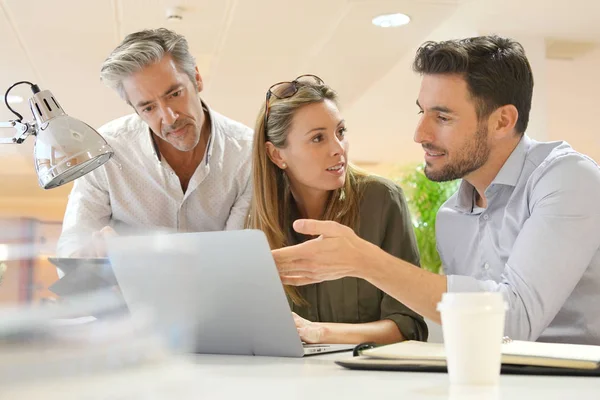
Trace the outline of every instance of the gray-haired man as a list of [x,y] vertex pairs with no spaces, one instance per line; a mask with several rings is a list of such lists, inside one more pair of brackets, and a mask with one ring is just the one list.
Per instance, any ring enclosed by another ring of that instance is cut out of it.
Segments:
[[252,130],[247,127],[213,111],[198,97],[203,88],[202,79],[184,37],[166,29],[146,30],[128,35],[103,63],[101,71],[101,80],[114,89],[134,109],[135,113],[110,122],[99,130],[115,151],[114,161],[76,181],[70,195],[57,254],[64,256],[102,256],[103,251],[92,238],[99,235],[153,229],[165,229],[173,231],[210,231],[242,228],[251,196],[250,173]]

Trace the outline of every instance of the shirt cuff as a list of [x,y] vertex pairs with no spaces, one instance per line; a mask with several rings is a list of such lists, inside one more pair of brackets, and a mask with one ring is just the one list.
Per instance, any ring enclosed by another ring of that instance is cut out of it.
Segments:
[[388,319],[392,321],[396,324],[402,335],[406,340],[426,341],[428,337],[428,329],[427,325],[424,320],[420,319],[418,320],[411,316],[400,314],[392,314],[387,316],[383,319]]
[[457,292],[480,292],[485,291],[485,288],[481,287],[480,282],[476,279],[472,277],[468,276],[456,275],[447,275],[447,291],[456,293]]

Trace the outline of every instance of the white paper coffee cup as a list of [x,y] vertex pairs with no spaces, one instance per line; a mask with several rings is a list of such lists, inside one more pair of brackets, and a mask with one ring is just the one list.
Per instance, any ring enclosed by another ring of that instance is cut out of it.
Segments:
[[449,377],[451,384],[462,385],[496,385],[499,381],[501,362],[501,352],[506,310],[507,306],[500,293],[478,292],[476,293],[443,293],[442,300],[437,307],[441,315],[442,325]]

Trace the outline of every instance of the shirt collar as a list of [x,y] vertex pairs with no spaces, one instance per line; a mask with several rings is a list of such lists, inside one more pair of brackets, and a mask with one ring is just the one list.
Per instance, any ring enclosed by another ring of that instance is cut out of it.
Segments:
[[[521,139],[490,185],[491,188],[494,185],[501,185],[516,186],[518,180],[521,174],[531,140],[525,134]],[[478,208],[475,204],[475,195],[476,191],[473,185],[465,180],[462,180],[458,190],[455,208],[460,211],[466,213],[474,213]]]
[[512,186],[516,186],[518,180],[521,174],[531,140],[524,134],[521,139],[492,182],[492,185],[496,184]]
[[459,188],[457,192],[457,198],[455,208],[460,211],[464,213],[469,213],[473,212],[474,206],[474,197],[475,189],[470,183],[463,179],[460,184]]
[[215,136],[218,135],[215,121],[215,117],[214,113],[207,104],[202,101],[201,100],[203,109],[206,110],[209,116],[210,120],[211,127],[209,135],[210,135],[208,141],[204,159],[207,166],[213,153],[213,145]]

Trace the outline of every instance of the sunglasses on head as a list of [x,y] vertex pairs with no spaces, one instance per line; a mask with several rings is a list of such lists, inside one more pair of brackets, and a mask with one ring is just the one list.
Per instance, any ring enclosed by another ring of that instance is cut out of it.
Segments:
[[299,76],[290,82],[280,82],[275,84],[270,87],[266,94],[265,108],[264,128],[266,132],[270,106],[269,103],[271,96],[282,99],[291,97],[297,93],[299,88],[304,84],[313,85],[325,85],[322,79],[314,75],[308,74]]

